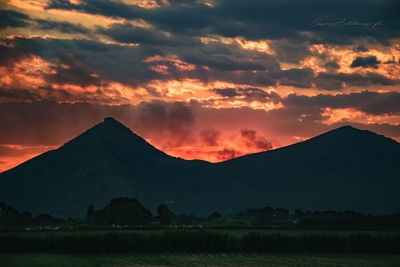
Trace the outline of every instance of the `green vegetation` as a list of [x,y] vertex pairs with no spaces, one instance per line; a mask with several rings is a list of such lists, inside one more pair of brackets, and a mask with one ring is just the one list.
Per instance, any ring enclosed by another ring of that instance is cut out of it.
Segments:
[[223,215],[216,211],[205,217],[199,217],[195,214],[174,214],[166,204],[159,205],[156,216],[153,216],[152,212],[144,207],[136,198],[114,198],[102,209],[94,211],[94,205],[90,205],[87,211],[86,221],[71,218],[65,219],[55,218],[47,214],[40,214],[34,217],[28,212],[20,212],[4,203],[0,203],[0,231],[20,231],[30,227],[54,226],[64,229],[103,229],[117,226],[121,228],[130,229],[154,228],[164,229],[171,225],[175,227],[183,227],[196,225],[202,227],[216,229],[287,229],[352,230],[400,230],[400,214],[382,215],[363,214],[355,211],[307,211],[297,210],[292,214],[286,208],[277,208],[265,207],[261,209],[250,209],[237,214]]
[[0,235],[0,253],[61,253],[65,254],[78,253],[168,253],[206,253],[210,252],[219,253],[240,252],[257,253],[261,252],[276,253],[377,253],[400,254],[400,233],[386,234],[359,232],[338,233],[332,232],[318,232],[306,231],[296,234],[284,232],[245,231],[241,233],[234,233],[230,231],[216,230],[185,230],[177,229],[175,230],[141,231],[100,231],[93,233],[89,232],[45,233],[5,233]]
[[[114,224],[121,225],[146,225],[151,223],[152,219],[152,214],[149,210],[145,209],[141,203],[137,199],[125,198],[114,198],[110,202],[104,209],[94,212],[94,220],[96,224],[101,225],[110,225]],[[91,204],[88,211],[88,218],[91,212],[92,206]]]
[[66,267],[73,266],[77,267],[104,266],[206,266],[229,266],[233,267],[252,266],[353,266],[397,266],[400,261],[400,256],[396,255],[365,255],[317,254],[313,255],[293,254],[188,254],[153,254],[129,255],[125,254],[101,255],[70,255],[48,254],[12,254],[8,255],[0,255],[0,261],[3,267],[42,267],[53,266]]
[[[57,219],[43,213],[33,218],[29,213],[20,213],[15,209],[4,204],[0,204],[0,253],[42,253],[75,254],[131,253],[137,255],[143,253],[338,253],[355,254],[359,253],[400,254],[400,232],[392,231],[365,231],[365,229],[375,229],[397,230],[400,225],[400,215],[374,216],[350,211],[338,212],[334,211],[306,212],[298,210],[292,215],[287,209],[266,207],[259,209],[247,210],[236,215],[224,216],[215,211],[206,217],[198,217],[194,214],[177,216],[164,204],[159,205],[156,217],[137,200],[129,198],[115,198],[103,209],[95,210],[93,204],[88,208],[86,221]],[[341,231],[333,231],[328,229],[341,229]]]

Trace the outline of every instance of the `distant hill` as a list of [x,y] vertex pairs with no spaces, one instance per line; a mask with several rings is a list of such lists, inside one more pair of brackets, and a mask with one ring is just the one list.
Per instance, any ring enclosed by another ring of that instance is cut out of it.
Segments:
[[0,174],[0,200],[20,210],[28,210],[34,213],[46,212],[56,216],[84,217],[89,205],[94,203],[97,208],[102,208],[114,197],[136,197],[147,207],[153,209],[160,203],[168,203],[173,211],[206,215],[216,210],[225,213],[266,206],[308,209],[352,209],[365,212],[382,213],[400,212],[400,195],[398,191],[400,184],[400,166],[399,162],[400,143],[369,131],[363,131],[347,126],[336,129],[303,142],[274,150],[244,156],[216,164],[198,160],[190,161],[172,157],[158,150],[113,118],[105,118],[105,120],[59,148],[40,155],[10,170]]

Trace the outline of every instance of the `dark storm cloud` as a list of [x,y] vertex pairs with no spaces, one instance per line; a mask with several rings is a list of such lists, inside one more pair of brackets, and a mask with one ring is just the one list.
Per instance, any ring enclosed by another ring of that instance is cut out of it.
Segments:
[[280,61],[297,64],[298,63],[306,57],[310,55],[311,55],[308,44],[300,42],[295,42],[294,40],[282,39],[284,40],[280,40],[273,42],[271,42],[270,47],[274,50],[276,54],[276,58]]
[[237,90],[236,88],[227,88],[221,89],[215,88],[217,89],[213,89],[214,92],[224,97],[230,97],[232,98],[236,96],[240,96],[241,95]]
[[169,34],[169,33],[154,29],[147,29],[139,27],[134,26],[126,23],[127,24],[114,24],[110,27],[106,29],[104,28],[99,28],[98,31],[100,33],[110,37],[116,41],[123,43],[137,43],[154,45],[171,46],[189,46],[200,45],[200,41],[196,39],[183,36],[173,35]]
[[257,88],[227,88],[221,89],[215,88],[217,89],[212,89],[212,91],[224,97],[235,98],[235,97],[239,97],[243,100],[249,102],[255,101],[262,102],[278,102],[280,101],[280,97],[277,93],[273,92],[267,92],[261,89]]
[[129,101],[123,97],[119,95],[115,96],[107,96],[102,93],[102,91],[89,92],[85,90],[78,92],[72,92],[67,89],[57,88],[56,90],[51,87],[40,86],[34,89],[24,89],[24,85],[9,85],[1,87],[3,88],[0,91],[0,99],[4,102],[28,102],[48,101],[73,102],[71,103],[79,102],[111,104],[119,103],[124,100]]
[[81,24],[74,24],[66,22],[57,22],[40,19],[35,20],[36,24],[37,22],[36,28],[42,30],[54,30],[65,33],[78,33],[87,34],[91,32]]
[[264,150],[268,150],[272,149],[272,144],[265,138],[261,136],[258,136],[257,131],[252,129],[241,129],[241,135],[242,137],[246,142],[247,147],[251,147]]
[[176,1],[172,2],[173,6],[165,8],[146,9],[138,6],[125,4],[121,1],[95,0],[81,1],[81,5],[76,5],[64,0],[54,0],[49,3],[47,9],[57,9],[76,10],[93,14],[100,14],[105,16],[132,19],[140,18],[155,24],[164,30],[188,34],[192,29],[197,31],[203,28],[209,27],[210,19],[212,19],[210,12],[211,8],[201,4],[196,4],[195,1]]
[[16,62],[17,62],[26,56],[27,52],[23,50],[20,48],[11,46],[5,46],[0,44],[0,65],[3,66],[7,66],[7,67],[11,66]]
[[60,63],[52,69],[56,72],[54,74],[50,73],[45,75],[45,79],[50,83],[65,84],[74,84],[83,86],[94,85],[99,85],[101,80],[92,74],[95,74],[95,70],[90,68],[85,64],[79,60],[72,54],[59,55],[61,56],[56,60]]
[[356,52],[368,52],[368,48],[364,47],[366,46],[361,45],[357,47],[353,50]]
[[301,69],[296,69],[284,70],[274,73],[269,74],[278,81],[280,85],[292,86],[302,88],[310,88],[312,84],[311,84],[314,78],[314,74],[312,70],[308,68],[305,68]]
[[[140,85],[144,86],[148,82],[156,79],[163,80],[193,78],[204,82],[223,81],[257,87],[283,85],[301,88],[312,88],[313,83],[317,89],[326,90],[340,90],[345,86],[397,85],[400,80],[392,80],[377,73],[369,72],[365,74],[351,73],[319,73],[316,77],[312,70],[307,68],[300,69],[280,70],[279,64],[275,58],[267,54],[255,51],[242,49],[236,44],[224,44],[212,42],[206,45],[185,47],[171,47],[167,50],[162,47],[153,45],[134,47],[105,44],[100,42],[84,40],[66,40],[33,38],[29,39],[21,38],[16,38],[12,40],[2,39],[8,45],[0,45],[0,52],[4,55],[0,59],[0,63],[9,67],[24,58],[33,55],[39,56],[51,63],[53,71],[43,76],[48,83],[71,84],[85,86],[114,81],[134,87]],[[182,71],[169,62],[160,63],[170,66],[167,74],[156,72],[150,68],[161,62],[149,62],[145,59],[157,55],[164,58],[170,55],[177,55],[178,59],[189,64],[194,64],[197,68],[186,71]],[[245,101],[273,101],[279,99],[257,90],[242,89],[236,92],[244,97]],[[160,94],[148,87],[149,93],[155,95]],[[48,91],[45,95],[54,97],[57,95]],[[39,94],[40,98],[33,98],[33,100],[43,100],[43,94]],[[87,101],[88,98],[83,97],[81,101]],[[215,91],[219,94],[223,91]],[[65,91],[64,96],[69,94]]]
[[356,73],[319,73],[317,77],[314,78],[314,81],[317,88],[323,90],[339,90],[343,88],[344,83],[348,86],[360,86],[383,85],[392,85],[399,84],[400,80],[393,80],[379,74],[371,72],[369,72],[364,75]]
[[241,152],[236,150],[232,148],[223,148],[223,149],[216,152],[216,156],[219,161],[223,161],[231,159],[239,156],[243,154]]
[[378,68],[377,64],[381,63],[377,60],[376,56],[370,56],[368,57],[358,57],[354,60],[350,66],[351,68],[360,67],[366,68],[369,67]]
[[316,96],[308,96],[292,94],[282,100],[282,102],[285,106],[292,107],[313,107],[322,108],[327,107],[335,109],[342,108],[353,108],[370,114],[379,115],[387,114],[390,115],[395,115],[400,114],[400,93],[395,92],[380,93],[376,92],[362,91],[364,92],[357,93],[333,95],[326,95],[320,94]]
[[78,33],[87,34],[91,32],[86,28],[80,24],[74,24],[67,22],[59,22],[42,19],[33,19],[29,16],[12,10],[0,10],[0,18],[1,16],[0,25],[0,29],[8,27],[31,27],[35,29],[44,30],[54,30],[65,33]]
[[186,141],[186,139],[190,137],[191,133],[191,128],[195,120],[195,116],[191,107],[185,103],[181,102],[174,102],[170,103],[158,100],[154,100],[150,102],[142,102],[137,106],[135,108],[135,112],[138,122],[140,122],[140,127],[145,134],[152,134],[165,136],[168,135],[170,142],[175,143],[171,146],[176,146],[176,145]]
[[0,29],[8,27],[23,27],[29,25],[26,21],[30,19],[30,17],[24,14],[15,11],[9,10],[0,10],[0,18],[1,16],[0,25]]
[[200,140],[206,145],[209,146],[217,146],[219,141],[220,135],[221,135],[220,131],[212,129],[206,129],[208,130],[204,130],[199,133]]
[[[12,40],[2,39],[14,47],[0,46],[0,50],[4,50],[5,57],[0,60],[14,62],[30,55],[37,55],[52,63],[70,65],[69,69],[57,67],[57,74],[49,76],[52,81],[69,81],[78,84],[80,80],[84,84],[92,83],[96,84],[97,80],[87,74],[97,73],[102,81],[115,81],[134,86],[156,79],[164,80],[168,79],[195,78],[205,82],[219,80],[240,83],[246,83],[256,86],[274,85],[276,82],[269,73],[263,71],[279,72],[279,64],[274,57],[267,54],[242,49],[236,44],[228,45],[214,42],[207,45],[173,48],[166,50],[162,46],[146,45],[134,47],[105,44],[96,41],[80,40],[66,40],[33,38],[29,39],[21,38],[16,38]],[[156,55],[163,57],[171,54],[188,63],[210,68],[210,70],[200,68],[195,71],[179,73],[182,71],[171,66],[171,75],[165,75],[153,71],[150,67],[153,63],[144,61],[148,57]],[[253,72],[259,69],[263,72]],[[242,72],[231,72],[238,70]],[[3,62],[9,64],[10,62]]]
[[180,49],[172,50],[181,58],[185,61],[197,65],[206,66],[214,69],[227,71],[228,70],[261,70],[276,71],[280,69],[278,61],[274,57],[267,54],[249,50],[244,50],[237,44],[225,44],[218,42],[210,42],[200,46],[187,49]]
[[291,0],[277,2],[252,0],[244,2],[240,0],[217,0],[214,8],[192,1],[185,4],[181,1],[173,1],[171,7],[165,8],[144,9],[137,6],[129,5],[119,1],[89,0],[82,1],[81,5],[75,5],[63,0],[53,0],[47,8],[52,9],[73,9],[94,14],[131,19],[141,18],[155,25],[161,30],[189,35],[198,35],[217,34],[229,37],[243,36],[248,39],[280,39],[285,38],[301,40],[308,39],[301,33],[307,31],[316,34],[310,39],[314,43],[328,43],[345,44],[353,43],[354,39],[367,37],[375,39],[382,43],[388,44],[388,40],[399,36],[400,24],[396,10],[399,10],[400,4],[394,0],[382,2],[374,1],[361,1],[357,0],[349,1],[316,2],[311,0],[302,2]]
[[330,69],[340,69],[340,68],[339,64],[335,61],[330,61],[326,63],[325,63],[324,67]]
[[157,74],[149,70],[147,64],[142,62],[145,58],[159,52],[158,48],[135,47],[131,47],[106,44],[94,41],[82,40],[67,40],[51,39],[33,38],[29,39],[21,38],[16,38],[13,40],[4,40],[15,47],[6,47],[0,45],[0,49],[5,51],[6,59],[0,59],[0,62],[4,60],[12,61],[32,55],[39,56],[48,61],[57,64],[71,64],[70,70],[60,68],[60,77],[56,75],[49,76],[54,80],[67,81],[68,77],[77,83],[79,79],[84,83],[84,79],[87,79],[86,83],[95,82],[97,80],[87,75],[90,72],[100,74],[102,81],[116,81],[132,85],[136,85],[157,78]]

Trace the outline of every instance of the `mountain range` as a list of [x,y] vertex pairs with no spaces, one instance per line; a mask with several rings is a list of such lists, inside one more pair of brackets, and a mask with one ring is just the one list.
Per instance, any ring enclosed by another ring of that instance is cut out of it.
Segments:
[[29,160],[14,168],[0,174],[0,202],[4,202],[22,211],[30,211],[34,214],[47,213],[61,217],[84,217],[90,204],[94,204],[96,208],[103,208],[113,197],[135,197],[147,207],[155,210],[160,203],[167,203],[175,213],[196,213],[203,216],[215,211],[225,214],[266,206],[313,210],[353,210],[379,214],[400,212],[400,166],[399,161],[400,143],[381,135],[347,126],[341,127],[299,143],[269,151],[247,155],[218,163],[211,163],[199,160],[186,160],[170,156],[152,146],[118,121],[109,117],[103,121],[57,149],[49,151]]

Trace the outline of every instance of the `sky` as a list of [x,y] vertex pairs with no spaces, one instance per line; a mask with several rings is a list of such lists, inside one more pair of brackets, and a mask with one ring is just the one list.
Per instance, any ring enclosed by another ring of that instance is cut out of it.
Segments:
[[4,0],[0,2],[0,172],[13,167],[36,155],[58,147],[109,116],[113,116],[157,148],[173,156],[189,159],[200,159],[217,162],[246,154],[269,150],[298,142],[344,125],[370,130],[400,141],[400,32],[399,1],[375,0],[371,1],[351,0],[330,1],[200,0]]

